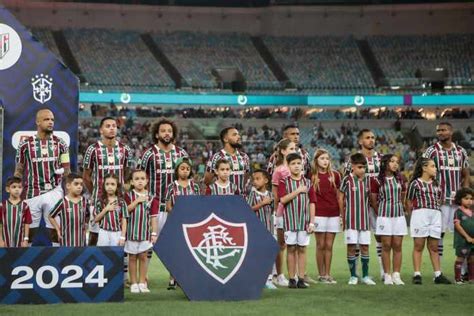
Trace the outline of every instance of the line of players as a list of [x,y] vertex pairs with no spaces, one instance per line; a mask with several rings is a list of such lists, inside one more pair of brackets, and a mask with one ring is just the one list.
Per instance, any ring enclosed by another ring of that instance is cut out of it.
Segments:
[[[343,177],[332,169],[329,152],[318,148],[312,160],[299,143],[299,129],[295,126],[284,127],[284,138],[277,144],[275,153],[270,159],[268,171],[256,170],[251,175],[249,157],[242,152],[239,131],[233,127],[222,129],[220,137],[224,147],[209,159],[204,180],[207,194],[244,194],[257,215],[271,232],[275,230],[272,222],[275,217],[276,234],[281,248],[273,273],[268,277],[267,288],[274,288],[274,284],[296,288],[304,288],[314,281],[307,276],[305,247],[309,244],[310,234],[315,233],[317,246],[316,257],[320,283],[337,283],[330,275],[333,242],[342,218],[347,248],[347,257],[350,274],[349,284],[358,284],[356,262],[361,258],[363,284],[376,284],[368,275],[370,228],[374,230],[381,267],[381,276],[385,284],[404,284],[400,277],[402,239],[408,233],[404,214],[411,215],[410,231],[414,241],[414,284],[421,284],[421,254],[427,242],[435,275],[435,283],[450,283],[439,270],[443,233],[455,219],[455,240],[456,252],[455,277],[458,284],[464,280],[461,271],[463,263],[467,259],[469,279],[473,280],[473,240],[472,191],[460,187],[469,187],[469,168],[466,151],[452,142],[452,125],[441,122],[437,127],[439,142],[429,148],[418,162],[412,179],[408,184],[399,174],[399,158],[393,155],[380,156],[375,150],[375,136],[370,130],[362,130],[358,136],[361,149],[348,160]],[[101,139],[88,147],[83,160],[84,173],[81,177],[70,173],[68,148],[64,141],[53,134],[54,116],[50,110],[42,109],[36,114],[37,134],[22,141],[17,150],[15,177],[6,182],[6,189],[10,196],[2,205],[3,234],[0,243],[5,246],[26,246],[37,233],[40,221],[44,217],[54,245],[85,246],[85,222],[89,216],[89,245],[124,245],[130,261],[131,292],[147,292],[146,272],[152,245],[156,240],[177,195],[200,194],[199,186],[192,180],[192,163],[183,149],[173,144],[179,132],[174,122],[164,119],[154,124],[151,132],[156,142],[139,158],[137,170],[130,170],[133,159],[130,148],[117,140],[117,126],[114,118],[106,117],[100,123]],[[287,249],[288,281],[282,272],[283,252]],[[83,186],[92,194],[88,200],[82,196]],[[390,253],[393,252],[393,273],[390,273]],[[24,181],[26,201],[20,198]],[[60,181],[65,178],[65,197]],[[171,277],[169,289],[177,285]],[[124,182],[131,176],[130,185]]]

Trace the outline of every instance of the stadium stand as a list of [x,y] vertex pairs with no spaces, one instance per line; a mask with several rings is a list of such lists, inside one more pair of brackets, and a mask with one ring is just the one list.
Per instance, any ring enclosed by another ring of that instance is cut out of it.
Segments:
[[416,69],[427,69],[444,68],[448,70],[448,84],[457,85],[472,85],[474,74],[474,36],[466,34],[451,34],[440,36],[377,36],[369,37],[368,41],[372,48],[378,61],[391,85],[411,85],[419,82],[415,75]]
[[159,63],[155,60],[142,41],[140,37],[139,33],[130,31],[116,31],[101,29],[69,29],[64,32],[70,46],[73,51],[78,62],[89,85],[96,86],[133,86],[140,89],[143,87],[174,87],[174,83],[169,77]]
[[175,66],[190,85],[205,88],[217,88],[218,86],[211,73],[213,68],[226,67],[235,67],[241,71],[246,79],[248,87],[256,89],[275,89],[280,87],[280,83],[273,75],[268,67],[259,55],[252,43],[249,36],[240,34],[209,34],[182,32],[174,32],[167,34],[153,34],[154,39]]

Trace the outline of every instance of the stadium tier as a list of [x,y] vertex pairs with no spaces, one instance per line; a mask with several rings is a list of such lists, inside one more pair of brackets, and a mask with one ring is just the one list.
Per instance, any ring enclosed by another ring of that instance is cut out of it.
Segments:
[[454,85],[471,85],[474,77],[474,36],[466,34],[464,35],[450,34],[441,36],[379,36],[369,37],[368,40],[381,67],[386,77],[391,85],[414,85],[420,82],[415,76],[416,69],[428,69],[443,68],[448,70],[448,78],[447,83]]
[[154,58],[147,48],[137,32],[125,31],[117,31],[98,29],[69,29],[64,32],[70,47],[82,71],[82,74],[90,85],[99,85],[132,86],[138,89],[143,86],[147,87],[151,86],[156,87],[173,87],[173,82],[161,66]]
[[[248,92],[262,94],[274,93],[333,94],[397,94],[401,91],[391,91],[385,86],[377,86],[355,38],[351,37],[276,37],[266,36],[261,39],[270,55],[296,89],[284,92],[285,82],[277,80],[267,61],[262,56],[249,35],[228,33],[223,34],[180,32],[150,34],[157,48],[176,70],[186,86],[209,92],[222,88],[212,73],[213,68],[233,68],[239,70],[245,79]],[[149,92],[174,90],[176,84],[163,62],[152,53],[139,32],[102,29],[67,29],[62,31],[86,81],[82,86],[82,90],[135,91]],[[374,55],[373,63],[377,63],[388,86],[408,87],[403,93],[423,93],[421,82],[415,75],[416,70],[442,68],[448,71],[447,85],[463,85],[462,89],[450,90],[445,93],[465,93],[473,88],[474,64],[474,35],[451,34],[442,36],[367,36],[367,42]],[[46,29],[34,29],[33,34],[57,55],[62,56],[51,31]]]

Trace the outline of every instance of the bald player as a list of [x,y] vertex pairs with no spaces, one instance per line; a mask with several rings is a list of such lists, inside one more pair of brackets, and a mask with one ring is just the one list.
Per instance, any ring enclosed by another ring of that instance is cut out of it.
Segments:
[[14,176],[23,179],[25,189],[24,194],[32,215],[32,222],[30,226],[29,237],[30,244],[37,233],[42,217],[44,217],[47,229],[49,230],[49,237],[54,246],[59,246],[58,238],[56,231],[47,219],[50,212],[58,200],[62,198],[64,194],[60,184],[62,176],[70,174],[69,154],[69,150],[65,141],[53,133],[55,119],[52,111],[48,109],[40,109],[36,114],[36,120],[37,132],[34,136],[29,136],[21,140],[16,153],[16,164]]

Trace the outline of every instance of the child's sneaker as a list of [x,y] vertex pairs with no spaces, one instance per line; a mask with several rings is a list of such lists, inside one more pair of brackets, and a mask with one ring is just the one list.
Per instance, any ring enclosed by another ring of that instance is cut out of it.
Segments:
[[274,290],[278,288],[273,284],[273,283],[271,279],[270,279],[266,281],[265,288],[267,289]]
[[421,275],[414,275],[412,280],[413,284],[417,285],[421,285],[422,283],[422,279]]
[[305,289],[309,287],[308,286],[305,281],[304,279],[299,278],[297,284],[297,288]]
[[392,285],[394,284],[392,280],[392,278],[389,274],[385,274],[384,276],[383,283],[384,281],[384,285]]
[[138,284],[134,283],[136,284],[132,284],[131,283],[130,288],[131,293],[140,293],[140,290]]
[[353,276],[351,276],[348,282],[349,285],[357,285],[358,283],[358,278]]
[[457,285],[462,285],[467,283],[462,279],[456,279],[454,283]]
[[296,280],[291,278],[288,282],[288,288],[293,288],[291,289],[297,288],[297,284]]
[[276,285],[278,286],[287,287],[289,286],[289,282],[283,274],[281,274],[277,276],[276,281]]
[[437,284],[451,284],[453,283],[442,274],[438,275],[440,276],[434,278],[434,283]]
[[139,290],[142,293],[150,293],[150,291],[145,283],[140,283],[138,284]]
[[325,277],[327,285],[328,284],[337,284],[337,282],[333,277],[328,275],[328,276]]
[[174,280],[170,280],[168,285],[167,290],[176,290],[177,285],[175,280],[173,279]]
[[362,283],[368,285],[376,285],[376,283],[368,276],[362,278]]
[[328,283],[327,280],[328,279],[324,276],[319,276],[317,282],[318,280],[318,284],[319,283],[325,284]]
[[392,274],[392,278],[393,284],[398,285],[405,285],[405,284],[401,279],[400,274],[399,272],[395,272]]

